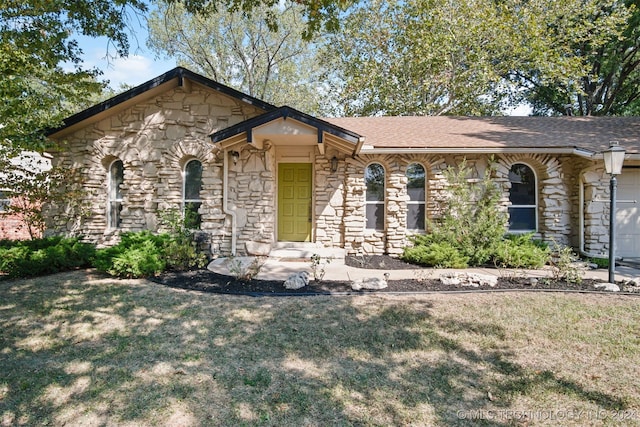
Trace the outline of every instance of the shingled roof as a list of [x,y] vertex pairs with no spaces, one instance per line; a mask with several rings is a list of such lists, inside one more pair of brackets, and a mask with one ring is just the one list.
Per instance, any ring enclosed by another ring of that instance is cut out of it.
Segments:
[[461,151],[493,149],[497,151],[513,149],[525,149],[533,151],[556,150],[581,150],[591,153],[597,153],[607,149],[611,141],[618,141],[629,154],[640,154],[640,117],[517,117],[513,116],[497,117],[406,116],[384,117],[353,117],[324,119],[329,122],[364,136],[365,140],[363,151],[391,149],[405,150],[410,149],[457,150]]

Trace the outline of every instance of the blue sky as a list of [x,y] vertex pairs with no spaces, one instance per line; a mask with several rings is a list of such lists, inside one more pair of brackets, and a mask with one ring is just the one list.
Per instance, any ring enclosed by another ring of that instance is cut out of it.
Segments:
[[175,67],[176,63],[174,59],[155,58],[155,54],[148,49],[146,45],[148,34],[145,22],[140,22],[136,19],[131,19],[133,27],[129,35],[130,43],[130,51],[127,58],[113,58],[115,51],[106,38],[95,38],[80,36],[76,38],[84,53],[83,58],[85,67],[90,68],[96,67],[103,72],[102,79],[109,80],[109,86],[117,90],[121,83],[137,86]]

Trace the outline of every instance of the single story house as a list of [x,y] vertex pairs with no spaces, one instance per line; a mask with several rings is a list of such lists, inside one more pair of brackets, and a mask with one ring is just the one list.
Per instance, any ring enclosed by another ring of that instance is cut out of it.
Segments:
[[572,245],[586,255],[606,257],[608,249],[609,177],[605,172],[601,153],[615,140],[627,151],[623,173],[619,176],[617,256],[640,258],[640,117],[379,117],[318,118],[289,107],[277,107],[180,67],[66,119],[63,126],[50,132],[48,137],[60,144],[52,163],[79,171],[84,189],[89,211],[75,217],[70,206],[50,206],[50,231],[81,235],[102,245],[114,242],[121,231],[158,228],[158,211],[177,207],[188,213],[213,254],[264,254],[281,242],[310,242],[321,247],[343,248],[347,254],[401,254],[411,234],[424,232],[446,192],[445,169],[465,161],[481,177],[491,158],[495,165],[494,178],[504,193],[499,208],[509,212],[509,232],[533,232],[541,239]]

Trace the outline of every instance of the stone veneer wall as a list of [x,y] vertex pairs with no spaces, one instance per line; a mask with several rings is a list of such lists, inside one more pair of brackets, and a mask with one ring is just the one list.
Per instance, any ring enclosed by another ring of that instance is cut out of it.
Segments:
[[[275,214],[276,186],[275,147],[266,143],[263,149],[257,149],[245,143],[242,149],[238,149],[240,156],[236,165],[229,161],[229,183],[228,208],[236,212],[237,238],[237,248],[239,254],[247,253],[247,243],[252,242],[269,245],[275,241]],[[225,247],[225,253],[230,253],[230,246]],[[225,228],[230,228],[230,218]]]
[[[606,172],[602,163],[593,165],[589,165],[583,168],[580,172],[580,181],[583,191],[583,207],[582,218],[584,230],[584,235],[583,250],[586,255],[607,258],[609,251],[610,192],[610,176]],[[637,162],[629,161],[625,161],[625,167],[638,167]]]
[[[455,167],[465,160],[472,171],[471,179],[482,177],[488,165],[489,156],[438,155],[363,155],[353,159],[346,159],[344,173],[340,168],[338,174],[344,176],[344,246],[348,254],[384,254],[399,255],[409,242],[407,238],[411,231],[406,230],[407,197],[405,172],[408,165],[415,162],[424,165],[427,176],[426,213],[429,220],[436,219],[447,197],[447,183],[443,172],[450,166]],[[494,157],[495,166],[494,179],[503,189],[503,196],[500,201],[500,209],[506,211],[510,203],[508,193],[511,185],[508,176],[510,167],[516,163],[524,163],[533,169],[537,177],[538,193],[538,228],[537,237],[560,244],[577,244],[579,230],[577,226],[578,210],[577,206],[579,169],[585,163],[573,157],[538,154],[508,154]],[[386,175],[386,203],[385,230],[365,230],[365,192],[364,171],[367,165],[374,162],[384,165]],[[338,212],[339,197],[335,197],[329,212]]]
[[[86,193],[86,210],[81,220],[74,220],[70,206],[52,206],[49,225],[52,230],[68,234],[82,234],[89,240],[102,244],[116,243],[120,231],[158,228],[158,210],[180,207],[182,199],[182,172],[187,160],[198,159],[203,163],[202,214],[202,234],[213,253],[229,254],[231,250],[231,217],[223,211],[223,153],[209,141],[208,134],[260,114],[259,110],[215,92],[194,85],[190,93],[178,88],[81,129],[67,137],[53,164],[80,171],[80,180],[69,185],[81,185]],[[345,157],[330,149],[325,156],[314,155],[315,241],[327,247],[344,247],[348,254],[401,254],[411,232],[406,229],[407,197],[405,172],[408,164],[416,162],[424,165],[427,177],[426,210],[428,219],[436,219],[447,194],[443,171],[464,161],[475,170],[474,177],[481,177],[488,163],[488,156],[406,154],[400,155],[362,155],[355,158]],[[608,207],[601,200],[608,200],[608,180],[601,167],[573,156],[505,154],[495,156],[496,166],[495,178],[504,191],[500,209],[507,210],[509,186],[508,171],[512,164],[522,162],[533,168],[538,179],[538,237],[577,247],[579,239],[579,183],[583,183],[585,191],[584,227],[588,238],[584,243],[586,252],[600,253],[606,250],[608,239]],[[275,241],[276,201],[275,147],[268,144],[261,150],[246,144],[237,146],[241,157],[235,166],[229,158],[228,207],[236,212],[238,254],[245,253],[248,242],[271,244]],[[372,162],[382,163],[386,172],[386,205],[385,230],[366,230],[364,169]],[[124,162],[122,227],[118,230],[109,229],[106,222],[108,166],[117,158]],[[339,158],[337,172],[330,171],[333,154]]]
[[[209,134],[260,114],[260,110],[219,93],[194,84],[189,91],[178,88],[124,110],[79,130],[66,137],[61,143],[62,149],[54,158],[53,164],[80,171],[86,206],[84,215],[77,222],[69,219],[69,206],[50,206],[49,225],[50,231],[67,234],[82,234],[89,240],[101,244],[116,243],[120,231],[155,230],[158,225],[158,209],[180,208],[182,200],[182,173],[184,164],[190,159],[199,159],[203,164],[202,208],[202,229],[211,241],[213,252],[228,249],[231,233],[228,217],[222,211],[222,157],[217,148],[209,142]],[[108,229],[106,220],[108,167],[116,159],[123,160],[124,167],[122,225],[118,230]]]

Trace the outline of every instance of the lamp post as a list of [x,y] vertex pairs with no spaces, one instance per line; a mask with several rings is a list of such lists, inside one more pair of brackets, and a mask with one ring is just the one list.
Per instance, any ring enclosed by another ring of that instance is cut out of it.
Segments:
[[621,174],[625,154],[625,150],[617,144],[619,142],[611,142],[608,150],[603,152],[603,156],[606,173],[610,175],[610,212],[609,235],[609,276],[608,281],[615,284],[615,236],[616,198],[617,182],[616,175]]

